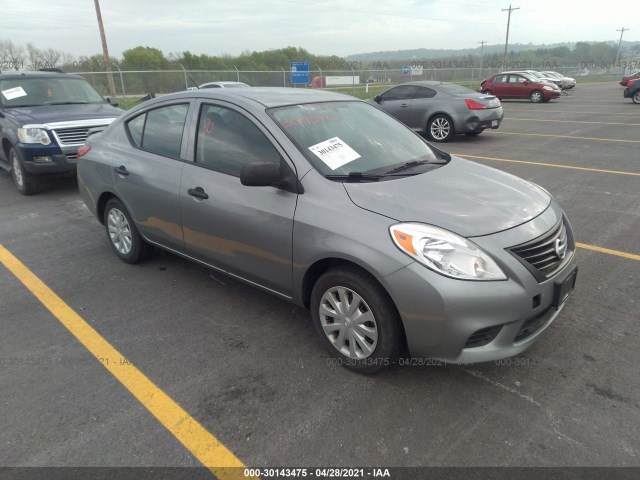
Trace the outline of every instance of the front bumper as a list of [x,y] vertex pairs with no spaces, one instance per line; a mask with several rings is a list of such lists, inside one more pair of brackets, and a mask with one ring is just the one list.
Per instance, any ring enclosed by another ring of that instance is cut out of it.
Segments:
[[70,172],[75,172],[77,167],[77,147],[66,147],[63,149],[56,145],[45,146],[34,144],[25,144],[19,143],[18,147],[24,168],[29,174],[65,173]]
[[[449,363],[473,363],[495,360],[519,354],[533,344],[556,318],[565,304],[553,305],[557,283],[570,277],[575,269],[575,244],[569,223],[555,202],[543,214],[525,224],[497,234],[471,239],[498,262],[509,279],[504,281],[463,281],[442,276],[417,263],[413,263],[382,279],[385,287],[395,302],[402,320],[410,353],[413,357],[437,358]],[[531,232],[545,232],[553,227],[563,217],[568,230],[569,246],[567,261],[553,277],[539,282],[519,260],[504,249],[531,240]]]

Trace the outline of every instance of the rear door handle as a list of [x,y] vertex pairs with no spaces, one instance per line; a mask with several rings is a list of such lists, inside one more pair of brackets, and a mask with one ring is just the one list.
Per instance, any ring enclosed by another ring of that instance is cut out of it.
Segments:
[[114,169],[114,170],[117,174],[125,176],[127,176],[130,174],[124,166],[120,166]]
[[195,188],[189,188],[187,191],[188,194],[194,197],[201,199],[207,199],[209,198],[208,194],[204,191],[202,187],[197,187]]
[[402,104],[401,105],[402,108],[407,108],[409,105],[405,103],[404,103]]

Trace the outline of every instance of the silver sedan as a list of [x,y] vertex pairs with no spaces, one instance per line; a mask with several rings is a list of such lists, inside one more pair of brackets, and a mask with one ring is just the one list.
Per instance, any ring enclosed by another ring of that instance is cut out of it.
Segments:
[[494,96],[479,93],[465,87],[451,83],[431,81],[416,81],[394,86],[368,102],[390,114],[414,130],[424,134],[433,142],[448,142],[455,134],[477,135],[487,128],[498,129],[504,116],[500,100]]
[[[104,226],[107,241],[116,255],[129,264],[141,262],[156,246],[202,264],[310,310],[313,324],[328,351],[340,365],[368,374],[403,360],[406,349],[414,357],[458,363],[487,361],[519,354],[536,341],[563,309],[576,281],[575,244],[570,224],[559,204],[541,187],[501,171],[444,153],[390,116],[360,100],[333,92],[278,88],[249,88],[233,91],[205,89],[167,95],[133,107],[102,132],[94,134],[78,152],[78,182],[83,200]],[[219,312],[212,304],[207,319],[216,328]],[[275,335],[273,348],[286,348]]]

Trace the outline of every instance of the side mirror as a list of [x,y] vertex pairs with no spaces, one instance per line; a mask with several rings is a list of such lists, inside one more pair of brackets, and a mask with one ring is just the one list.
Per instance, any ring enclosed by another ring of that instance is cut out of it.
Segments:
[[524,81],[524,85],[529,85],[530,83],[530,81],[526,80]]
[[382,97],[379,95],[377,95],[374,97],[374,101],[377,103],[381,103],[382,101]]
[[271,162],[252,162],[244,165],[243,166],[240,173],[240,180],[243,186],[271,186],[280,182],[282,178],[279,166]]
[[117,107],[119,104],[116,98],[112,97],[107,97],[107,102],[111,105],[115,107]]

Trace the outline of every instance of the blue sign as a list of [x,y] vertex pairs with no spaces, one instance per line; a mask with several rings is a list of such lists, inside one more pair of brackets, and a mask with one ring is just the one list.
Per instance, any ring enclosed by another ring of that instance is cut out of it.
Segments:
[[309,73],[309,62],[305,61],[306,62],[291,62],[291,84],[309,84],[310,80]]

